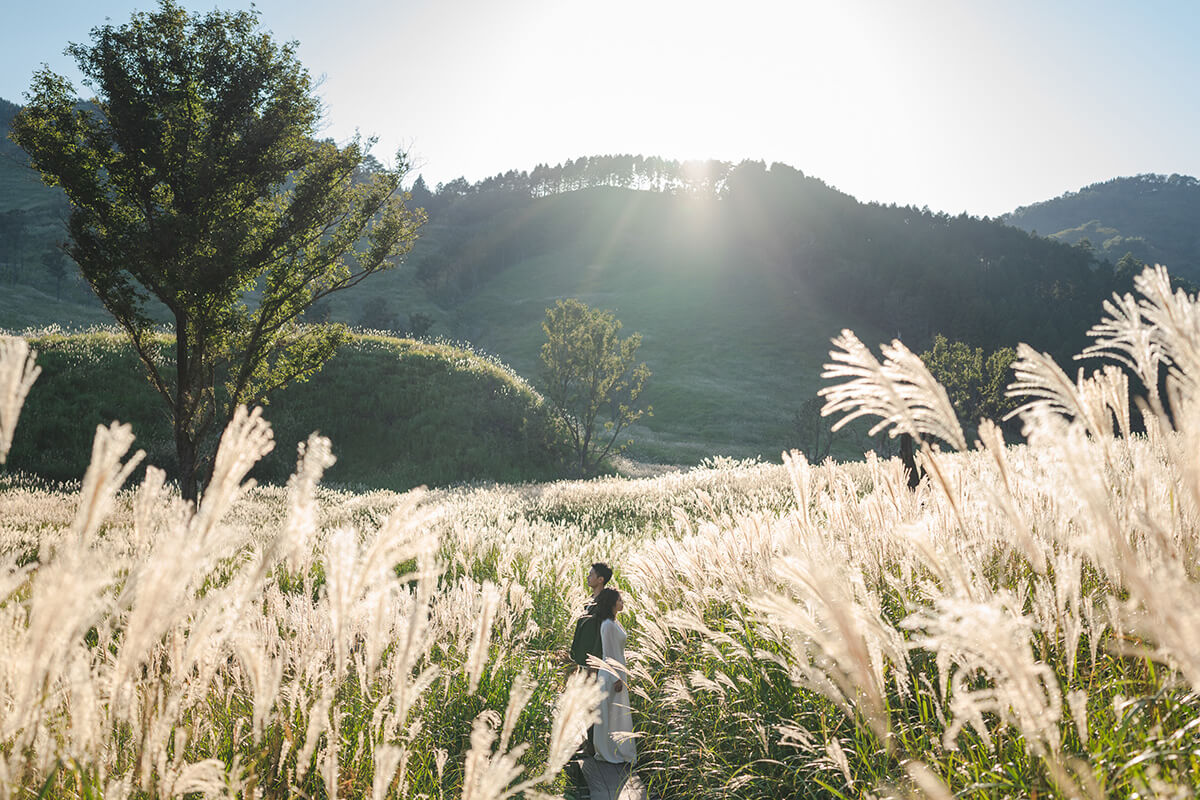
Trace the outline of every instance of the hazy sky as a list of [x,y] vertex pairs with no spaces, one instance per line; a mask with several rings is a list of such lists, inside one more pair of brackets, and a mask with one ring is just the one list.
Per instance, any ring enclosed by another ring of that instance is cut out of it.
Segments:
[[[679,158],[783,161],[862,199],[992,215],[1112,177],[1148,172],[1200,174],[1200,2],[1013,0],[828,0],[824,2],[667,0],[339,0],[258,0],[263,25],[281,39],[299,40],[299,55],[314,76],[325,76],[319,90],[327,106],[327,134],[342,140],[357,130],[380,137],[375,153],[384,160],[400,146],[408,150],[430,185],[462,175],[473,181],[501,171],[591,154],[630,153]],[[119,24],[150,3],[121,0],[42,0],[7,4],[0,34],[0,97],[18,102],[39,63],[77,78],[62,48],[108,18]],[[248,0],[215,3],[186,0],[191,10],[250,5]]]

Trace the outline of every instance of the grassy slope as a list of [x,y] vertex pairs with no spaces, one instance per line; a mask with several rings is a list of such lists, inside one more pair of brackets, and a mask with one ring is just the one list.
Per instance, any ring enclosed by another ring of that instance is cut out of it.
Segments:
[[[580,220],[579,246],[509,266],[457,310],[462,334],[536,382],[544,312],[558,298],[577,297],[592,306],[614,310],[626,333],[637,331],[644,335],[640,356],[654,373],[646,393],[655,415],[633,429],[631,455],[643,460],[694,463],[710,455],[775,458],[789,444],[793,412],[822,385],[819,376],[831,339],[846,323],[809,299],[795,282],[776,277],[752,263],[728,264],[708,246],[694,246],[711,210],[705,203],[673,204],[664,196],[612,192],[599,212]],[[675,231],[673,245],[656,254],[636,247],[638,232],[629,230],[629,203],[637,203],[636,216]],[[876,331],[859,331],[867,342],[879,341]],[[561,214],[575,213],[567,204],[562,204]]]
[[113,324],[113,317],[97,302],[93,305],[76,302],[64,294],[63,299],[56,299],[53,294],[31,286],[19,285],[4,286],[0,293],[0,329],[13,331],[57,325],[68,329]]
[[[555,435],[539,397],[507,368],[457,347],[362,335],[339,352],[314,379],[279,392],[264,412],[274,429],[277,446],[255,472],[260,479],[283,483],[296,465],[296,445],[316,429],[331,439],[339,462],[327,472],[329,482],[400,490],[421,484],[444,485],[469,480],[520,481],[553,477],[561,470]],[[43,371],[29,395],[13,444],[8,467],[66,481],[82,477],[96,426],[118,419],[131,424],[150,463],[170,470],[175,456],[164,406],[143,377],[139,363],[119,333],[95,332],[75,336],[47,335],[35,341]]]
[[[35,171],[25,165],[23,154],[13,146],[0,146],[0,213],[22,210],[27,227],[18,251],[0,247],[0,261],[22,262],[23,281],[15,285],[5,285],[0,293],[0,328],[14,329],[55,324],[70,326],[83,326],[109,323],[111,319],[96,300],[71,262],[66,262],[67,275],[59,288],[59,298],[55,297],[52,278],[48,277],[42,259],[43,251],[66,239],[65,217],[65,198],[59,189],[47,187]],[[7,136],[7,128],[0,126],[0,137]]]

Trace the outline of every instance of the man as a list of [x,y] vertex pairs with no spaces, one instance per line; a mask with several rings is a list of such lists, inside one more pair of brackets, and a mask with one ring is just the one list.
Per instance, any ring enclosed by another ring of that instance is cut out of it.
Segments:
[[[613,574],[612,570],[605,562],[593,563],[587,577],[587,584],[592,594],[584,606],[581,614],[576,620],[568,661],[578,668],[585,668],[594,674],[595,670],[587,666],[589,655],[602,659],[603,653],[600,632],[600,620],[592,616],[592,610],[596,597],[607,585]],[[569,797],[580,798],[586,797],[587,785],[581,766],[582,761],[594,755],[593,727],[588,727],[587,737],[566,770],[575,790],[567,792]]]
[[578,665],[586,668],[589,654],[601,659],[603,653],[600,638],[600,624],[591,614],[593,604],[596,597],[607,585],[612,576],[612,570],[605,562],[597,562],[592,565],[587,578],[587,584],[591,592],[591,597],[585,604],[581,615],[576,621],[570,652],[570,660]]

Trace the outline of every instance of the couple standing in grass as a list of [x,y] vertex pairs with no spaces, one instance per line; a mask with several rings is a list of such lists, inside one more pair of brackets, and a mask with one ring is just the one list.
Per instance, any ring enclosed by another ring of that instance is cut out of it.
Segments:
[[631,737],[632,727],[624,647],[627,636],[616,616],[624,609],[620,592],[607,586],[612,577],[612,569],[604,562],[592,564],[586,582],[593,593],[576,622],[570,653],[570,661],[597,676],[605,693],[600,705],[600,719],[588,732],[588,737],[576,759],[577,770],[572,770],[577,789],[587,787],[593,800],[606,796],[616,798],[636,759],[636,743]]

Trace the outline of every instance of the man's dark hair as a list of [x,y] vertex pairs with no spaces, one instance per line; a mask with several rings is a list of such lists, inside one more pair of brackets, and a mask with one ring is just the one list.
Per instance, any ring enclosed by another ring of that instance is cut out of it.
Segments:
[[600,578],[602,578],[606,586],[610,581],[613,575],[613,571],[610,566],[603,562],[597,562],[592,564],[592,568]]

